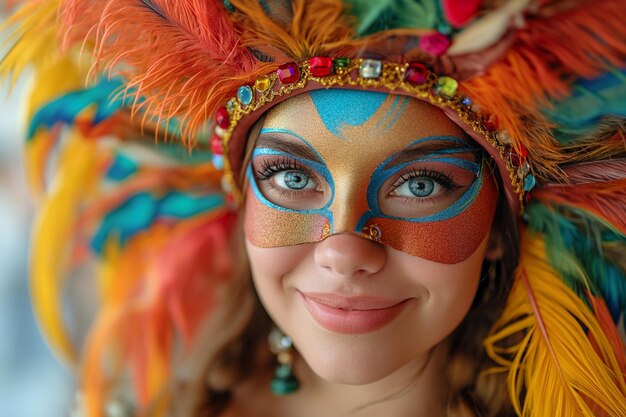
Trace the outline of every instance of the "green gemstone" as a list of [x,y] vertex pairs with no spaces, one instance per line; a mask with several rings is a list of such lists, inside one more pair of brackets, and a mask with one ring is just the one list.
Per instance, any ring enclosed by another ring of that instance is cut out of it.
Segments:
[[335,68],[335,69],[342,68],[346,68],[349,66],[350,62],[350,58],[346,57],[338,57],[333,60],[333,64]]
[[437,84],[437,90],[438,94],[447,98],[453,98],[455,95],[458,88],[458,83],[454,78],[443,76],[438,79]]
[[453,26],[449,23],[444,21],[445,22],[440,22],[437,26],[437,31],[445,35],[450,35],[453,31],[454,30]]
[[283,379],[288,378],[292,378],[293,376],[292,367],[289,365],[284,364],[278,366],[275,371],[275,377]]
[[274,378],[271,382],[271,388],[272,392],[276,395],[283,395],[290,394],[296,391],[299,387],[299,382],[294,378],[282,379],[278,378]]

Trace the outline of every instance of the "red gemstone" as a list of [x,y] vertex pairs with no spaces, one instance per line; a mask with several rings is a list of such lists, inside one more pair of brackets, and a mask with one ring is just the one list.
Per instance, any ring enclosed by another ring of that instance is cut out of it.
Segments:
[[442,0],[441,4],[446,20],[456,28],[461,27],[467,23],[476,16],[483,1],[481,0]]
[[427,80],[428,76],[428,68],[424,64],[417,62],[411,62],[408,67],[405,73],[404,80],[412,84],[423,84]]
[[219,155],[223,155],[223,149],[222,138],[215,134],[211,137],[210,144],[211,142],[211,149],[214,154]]
[[451,45],[451,41],[449,37],[441,33],[437,32],[420,37],[419,44],[421,49],[433,55],[438,56],[443,55]]
[[309,59],[309,64],[312,75],[316,77],[323,77],[328,76],[332,74],[333,66],[333,62],[332,58],[328,57],[313,57]]
[[520,167],[524,160],[525,159],[519,156],[515,151],[515,150],[510,147],[507,147],[504,152],[505,155],[509,160],[514,167]]
[[226,107],[220,107],[222,108],[218,109],[215,116],[216,124],[220,127],[224,129],[228,128],[229,124],[229,116]]
[[495,116],[491,115],[484,118],[483,121],[484,126],[488,131],[493,132],[497,130],[498,124],[497,118]]
[[284,84],[291,84],[299,80],[299,72],[297,64],[293,62],[289,62],[278,67],[277,74],[280,81]]
[[520,155],[524,160],[527,158],[528,152],[524,145],[522,144],[518,144],[519,148],[518,152]]

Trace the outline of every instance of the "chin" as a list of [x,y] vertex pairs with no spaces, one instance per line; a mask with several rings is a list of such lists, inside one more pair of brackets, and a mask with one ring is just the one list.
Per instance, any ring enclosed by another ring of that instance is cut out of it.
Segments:
[[318,339],[316,343],[304,343],[301,348],[294,339],[298,351],[310,369],[318,376],[328,382],[347,385],[367,385],[384,379],[413,362],[420,362],[429,355],[427,351],[421,355],[414,352],[405,351],[396,344],[388,341],[372,340],[377,337],[360,336],[342,336],[338,339],[347,339],[338,341],[333,336],[329,337],[330,341],[323,341]]

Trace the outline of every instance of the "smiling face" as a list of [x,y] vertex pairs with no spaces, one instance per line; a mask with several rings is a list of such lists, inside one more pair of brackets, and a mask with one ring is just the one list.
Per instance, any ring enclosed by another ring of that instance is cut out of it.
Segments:
[[293,339],[296,347],[317,374],[332,381],[360,384],[377,381],[410,363],[421,360],[458,325],[469,309],[476,291],[497,199],[494,183],[477,147],[440,110],[414,99],[371,92],[340,90],[322,90],[294,97],[270,110],[262,125],[247,174],[250,185],[247,192],[244,227],[254,281],[262,301],[275,322]]

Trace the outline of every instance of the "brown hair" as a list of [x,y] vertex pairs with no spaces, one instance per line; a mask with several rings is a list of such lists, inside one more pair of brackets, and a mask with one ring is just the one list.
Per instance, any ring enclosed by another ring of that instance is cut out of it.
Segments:
[[496,261],[484,260],[480,284],[472,307],[463,321],[452,335],[448,376],[451,394],[449,400],[447,413],[448,417],[501,417],[515,415],[510,405],[506,385],[506,374],[491,371],[495,365],[488,357],[483,346],[483,341],[492,326],[502,312],[512,285],[514,273],[519,257],[519,238],[516,217],[512,215],[504,198],[500,198],[494,219],[492,229],[503,248],[503,256]]

